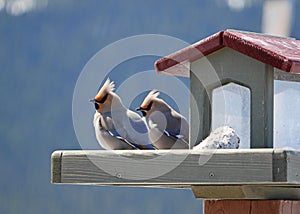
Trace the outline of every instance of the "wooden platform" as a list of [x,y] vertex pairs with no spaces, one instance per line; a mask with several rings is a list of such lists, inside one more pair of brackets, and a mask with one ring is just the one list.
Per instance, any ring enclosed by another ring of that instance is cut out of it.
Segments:
[[104,151],[100,150],[78,151],[55,151],[52,155],[52,183],[69,184],[94,185],[129,186],[185,188],[191,188],[196,198],[241,199],[300,199],[300,151],[272,149],[240,149],[238,150],[204,150],[200,151],[184,150],[129,151]]

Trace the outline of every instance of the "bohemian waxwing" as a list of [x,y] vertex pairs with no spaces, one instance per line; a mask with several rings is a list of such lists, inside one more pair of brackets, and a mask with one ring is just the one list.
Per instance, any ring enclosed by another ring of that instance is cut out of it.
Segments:
[[[126,108],[123,104],[120,97],[114,92],[114,82],[107,79],[106,81],[95,97],[95,98],[91,100],[94,104],[96,110],[94,118],[94,125],[97,136],[103,135],[104,133],[101,134],[101,129],[96,129],[101,123],[101,127],[109,133],[113,137],[119,140],[123,141],[128,142],[129,147],[132,146],[138,149],[154,149],[156,148],[152,145],[148,135],[148,128],[144,120],[140,116],[140,115]],[[97,137],[97,139],[101,145],[117,144],[115,142],[108,142],[111,140],[108,137],[104,138]],[[104,146],[107,148],[123,148],[124,144],[119,146]],[[101,142],[102,138],[104,142]],[[100,114],[100,116],[96,115]]]
[[152,143],[156,148],[161,149],[189,149],[188,141],[189,143],[189,126],[187,120],[180,114],[173,109],[162,99],[158,98],[159,94],[158,90],[152,90],[146,97],[139,108],[135,110],[141,111],[147,123],[149,130],[149,137]]

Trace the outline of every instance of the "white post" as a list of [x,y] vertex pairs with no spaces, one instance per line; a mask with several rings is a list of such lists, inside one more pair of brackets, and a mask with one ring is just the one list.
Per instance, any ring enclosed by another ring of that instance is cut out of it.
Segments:
[[276,35],[281,36],[289,36],[290,34],[291,25],[292,17],[292,4],[291,0],[265,0],[263,7],[262,29],[262,32],[266,34]]

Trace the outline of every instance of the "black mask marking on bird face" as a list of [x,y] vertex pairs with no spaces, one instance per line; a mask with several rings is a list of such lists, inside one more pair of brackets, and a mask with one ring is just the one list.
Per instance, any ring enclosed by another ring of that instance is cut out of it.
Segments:
[[147,107],[147,108],[144,109],[147,111],[149,111],[151,109],[153,102],[151,101]]
[[94,99],[89,101],[92,101],[94,104],[95,109],[98,110],[100,108],[99,104],[105,104],[103,103],[107,100],[108,94],[107,94],[99,101]]
[[136,109],[137,111],[141,111],[143,117],[145,117],[147,114],[147,110],[148,112],[151,108],[153,103],[152,100],[147,107],[148,108],[143,108],[141,107]]
[[95,101],[94,105],[96,110],[100,109],[99,108],[99,106]]
[[146,111],[142,110],[141,109],[142,116],[145,117],[146,115]]
[[108,93],[99,101],[95,101],[98,103],[105,104],[103,103],[107,100],[108,94]]

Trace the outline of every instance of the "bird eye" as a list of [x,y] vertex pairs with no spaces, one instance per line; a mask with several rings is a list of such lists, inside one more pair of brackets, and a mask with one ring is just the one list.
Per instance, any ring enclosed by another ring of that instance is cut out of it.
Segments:
[[99,108],[99,106],[95,101],[94,105],[96,110],[100,109]]

